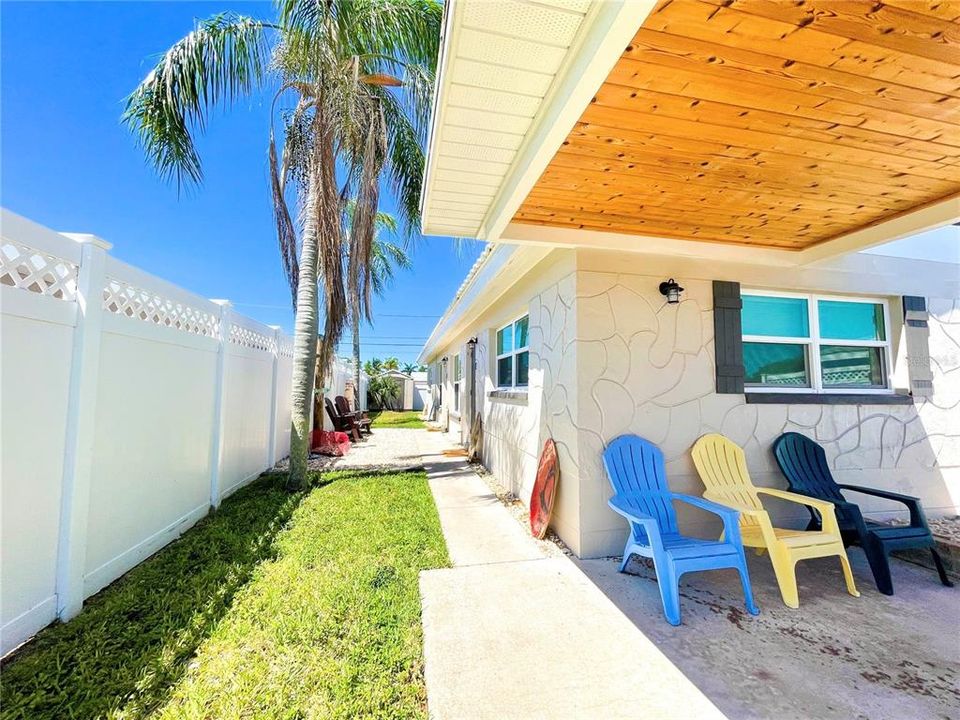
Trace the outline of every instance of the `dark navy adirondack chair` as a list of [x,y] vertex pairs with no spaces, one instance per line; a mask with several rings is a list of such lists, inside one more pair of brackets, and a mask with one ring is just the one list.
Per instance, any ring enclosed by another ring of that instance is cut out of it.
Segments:
[[[776,439],[773,448],[777,463],[788,482],[791,491],[831,502],[835,505],[837,518],[845,544],[859,544],[866,554],[879,592],[893,596],[893,588],[889,565],[888,554],[894,550],[929,547],[942,583],[951,587],[918,498],[882,490],[838,483],[834,480],[827,463],[824,449],[812,439],[795,432],[787,432]],[[909,508],[911,519],[909,526],[890,526],[865,520],[858,505],[844,499],[842,489],[901,502]],[[820,517],[811,509],[810,528],[820,528]]]
[[[753,599],[739,528],[739,515],[737,511],[699,497],[671,492],[667,486],[663,455],[657,446],[635,435],[623,435],[610,442],[603,454],[604,467],[615,492],[608,505],[630,522],[630,530],[619,571],[624,571],[631,556],[635,554],[653,559],[666,619],[673,625],[680,625],[679,582],[681,575],[687,572],[734,567],[740,574],[747,610],[754,615],[760,613]],[[720,516],[724,524],[723,540],[713,541],[684,536],[680,533],[673,504],[674,500],[685,502]]]

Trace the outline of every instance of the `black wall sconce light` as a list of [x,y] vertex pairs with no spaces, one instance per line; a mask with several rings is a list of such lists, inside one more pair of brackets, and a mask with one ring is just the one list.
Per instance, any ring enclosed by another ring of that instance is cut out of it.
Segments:
[[668,304],[677,304],[680,300],[680,294],[684,289],[672,277],[667,281],[660,283],[659,290],[662,295],[666,296]]

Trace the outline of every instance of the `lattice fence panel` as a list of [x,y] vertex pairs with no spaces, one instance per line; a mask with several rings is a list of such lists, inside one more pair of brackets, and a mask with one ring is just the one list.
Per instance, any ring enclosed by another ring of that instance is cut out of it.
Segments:
[[22,244],[9,240],[3,240],[0,246],[0,284],[15,287],[39,294],[50,296],[67,301],[75,301],[77,294],[77,280],[78,266],[68,260],[48,254]]
[[217,337],[219,330],[219,318],[213,313],[190,306],[161,296],[151,291],[136,287],[115,278],[108,278],[103,295],[103,307],[107,311],[157,325],[207,337]]
[[279,357],[292,358],[293,356],[293,339],[285,335],[281,335],[278,350]]
[[239,325],[232,325],[230,329],[229,342],[239,346],[263,351],[272,353],[274,350],[275,338]]

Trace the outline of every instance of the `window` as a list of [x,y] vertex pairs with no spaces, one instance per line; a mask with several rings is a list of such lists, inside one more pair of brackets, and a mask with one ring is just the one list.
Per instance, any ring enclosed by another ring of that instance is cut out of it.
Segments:
[[524,316],[498,330],[496,337],[497,386],[501,388],[524,387],[528,385],[529,358],[528,343],[528,332],[529,320],[528,315]]
[[889,392],[888,374],[890,349],[886,301],[856,298],[829,297],[781,293],[744,291],[742,297],[742,316],[744,384],[748,391],[817,392]]
[[460,393],[462,374],[461,355],[459,353],[454,356],[453,367],[453,378],[454,412],[460,412]]

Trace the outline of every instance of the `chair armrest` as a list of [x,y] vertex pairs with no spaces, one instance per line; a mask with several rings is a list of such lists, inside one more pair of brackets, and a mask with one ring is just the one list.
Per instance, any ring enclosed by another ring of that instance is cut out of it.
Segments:
[[834,505],[832,501],[820,499],[794,492],[764,487],[755,487],[757,492],[773,496],[786,501],[805,505],[820,510],[826,510],[832,513]]
[[757,518],[767,516],[766,510],[760,510],[737,503],[725,499],[721,500],[717,498],[711,497],[709,492],[704,493],[704,499],[722,506],[736,511],[741,514]]
[[690,504],[722,517],[732,516],[737,517],[740,511],[735,508],[704,498],[681,493],[671,492],[670,496],[674,499]]
[[615,495],[608,500],[608,506],[613,510],[627,519],[644,525],[652,523],[655,527],[657,523],[654,517],[638,511],[629,505],[629,496],[619,495]]
[[902,503],[908,507],[911,517],[911,526],[928,528],[924,512],[918,497],[878,489],[839,483],[839,487],[842,489],[878,497]]
[[787,491],[764,487],[755,487],[757,493],[762,493],[788,501],[814,508],[820,515],[822,528],[824,532],[834,535],[840,536],[839,525],[836,516],[835,507],[832,501],[813,498],[809,496]]
[[736,546],[742,550],[742,543],[739,526],[740,513],[738,509],[704,498],[681,493],[670,493],[671,497],[720,516],[724,524],[724,530],[726,541]]
[[[662,549],[659,524],[656,519],[649,515],[641,512],[629,505],[629,495],[614,495],[608,502],[608,506],[613,510],[625,518],[633,525],[640,525],[646,533],[652,547],[658,550]],[[631,526],[631,534],[634,531]]]

